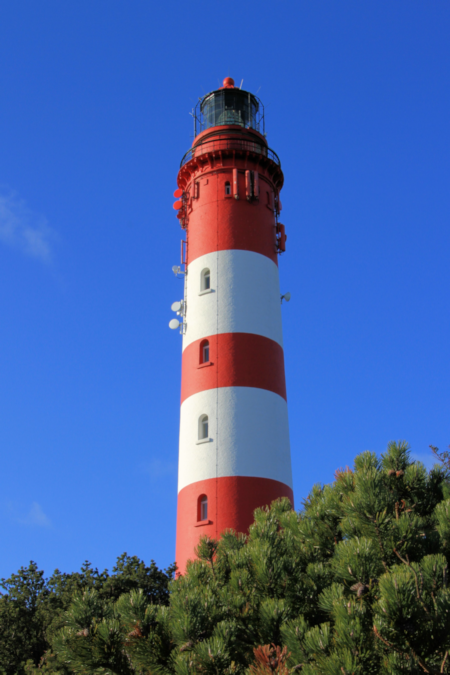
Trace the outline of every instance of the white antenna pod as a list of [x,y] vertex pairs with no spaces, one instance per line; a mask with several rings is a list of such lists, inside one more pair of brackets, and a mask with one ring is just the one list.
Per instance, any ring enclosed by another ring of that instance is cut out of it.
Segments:
[[173,329],[174,330],[180,327],[180,323],[177,319],[173,318],[169,323],[169,328]]

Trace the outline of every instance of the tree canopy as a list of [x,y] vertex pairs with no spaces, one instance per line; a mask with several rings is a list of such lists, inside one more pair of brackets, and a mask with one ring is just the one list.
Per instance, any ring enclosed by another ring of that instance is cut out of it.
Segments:
[[[128,582],[126,576],[118,582],[65,582],[68,595],[64,602],[54,599],[54,609],[50,609],[49,595],[42,601],[48,612],[43,639],[49,646],[38,670],[36,656],[40,648],[38,638],[26,670],[4,670],[5,675],[50,672],[62,675],[189,675],[194,673],[255,675],[301,673],[305,675],[343,675],[450,673],[450,590],[448,586],[448,564],[450,552],[450,500],[448,455],[434,451],[441,463],[428,472],[422,464],[412,460],[406,442],[390,443],[381,458],[368,451],[357,456],[352,469],[337,470],[333,484],[314,486],[298,514],[286,499],[274,502],[270,508],[258,509],[248,536],[226,531],[219,541],[205,538],[200,541],[197,560],[189,564],[185,575],[169,582],[169,602],[162,577],[161,594]],[[29,602],[25,583],[22,600],[9,591],[5,606]],[[36,569],[29,585],[41,588],[42,579]]]
[[168,585],[173,576],[175,564],[164,571],[159,569],[153,560],[148,566],[136,557],[124,553],[117,560],[111,574],[107,571],[99,572],[87,560],[79,572],[68,574],[56,570],[49,579],[44,579],[44,574],[32,560],[27,568],[22,568],[8,579],[2,579],[0,585],[4,592],[0,594],[0,675],[20,675],[34,672],[34,666],[42,666],[36,672],[60,672],[65,675],[71,673],[51,651],[51,642],[54,635],[64,624],[64,614],[75,598],[92,590],[105,602],[114,603],[124,594],[138,589],[147,602],[164,605],[169,603]]

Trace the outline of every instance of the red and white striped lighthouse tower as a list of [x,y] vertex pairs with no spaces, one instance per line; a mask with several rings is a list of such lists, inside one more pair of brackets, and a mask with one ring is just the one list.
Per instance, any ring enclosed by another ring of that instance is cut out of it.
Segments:
[[245,533],[253,521],[253,510],[283,496],[293,499],[278,267],[278,254],[285,249],[284,226],[277,221],[281,207],[279,195],[284,178],[277,155],[269,149],[265,138],[263,106],[257,97],[236,87],[232,78],[226,78],[222,87],[201,98],[194,114],[195,137],[192,147],[181,161],[175,207],[186,236],[182,256],[185,267],[184,300],[172,306],[181,315],[183,339],[176,560],[180,572],[184,573],[187,561],[195,557],[194,550],[201,536],[218,537],[226,528]]

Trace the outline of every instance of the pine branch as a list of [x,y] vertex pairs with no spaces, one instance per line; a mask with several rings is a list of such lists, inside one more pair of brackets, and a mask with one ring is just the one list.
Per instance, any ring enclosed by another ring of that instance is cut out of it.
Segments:
[[431,668],[425,664],[421,658],[414,651],[410,645],[411,652],[419,665],[424,671],[430,675],[438,675],[443,671],[438,671],[433,668]]
[[394,552],[401,561],[411,569],[414,575],[417,595],[417,597],[423,608],[426,613],[430,614],[429,610],[424,602],[419,589],[418,576],[414,568],[411,564],[409,560],[408,556],[406,556],[406,560],[402,558],[402,557],[394,547]]
[[381,635],[378,631],[375,625],[374,624],[373,629],[374,635],[387,646],[391,649],[398,653],[402,655],[407,656],[406,652],[402,650],[401,650],[384,638]]
[[[433,668],[431,668],[425,664],[421,657],[412,649],[411,645],[407,642],[411,652],[414,658],[423,670],[430,675],[438,675],[443,672],[442,667],[439,672]],[[375,625],[373,631],[376,637],[382,641],[386,646],[398,653],[402,655],[407,657],[408,653],[398,648],[387,640],[381,636]]]
[[382,556],[382,563],[387,573],[388,572],[390,571],[384,559],[385,557],[385,553],[384,546],[382,540],[380,531],[378,525],[376,521],[376,518],[373,519],[377,537],[381,552]]
[[431,445],[429,446],[432,452],[435,456],[444,466],[447,470],[450,470],[450,452],[449,450],[443,451],[439,451],[439,448]]

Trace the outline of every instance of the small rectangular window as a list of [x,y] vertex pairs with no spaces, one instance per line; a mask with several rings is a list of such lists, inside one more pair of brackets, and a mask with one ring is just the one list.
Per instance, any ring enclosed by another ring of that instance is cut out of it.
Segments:
[[203,496],[200,501],[200,520],[202,521],[207,520],[208,516],[208,504],[207,497]]
[[201,291],[209,290],[210,288],[210,270],[208,269],[204,269],[201,274]]
[[198,437],[199,441],[203,440],[208,439],[208,432],[209,428],[208,421],[208,417],[207,415],[203,415],[199,418],[198,431]]
[[197,521],[207,521],[208,517],[208,500],[207,496],[203,494],[198,497],[197,504]]

